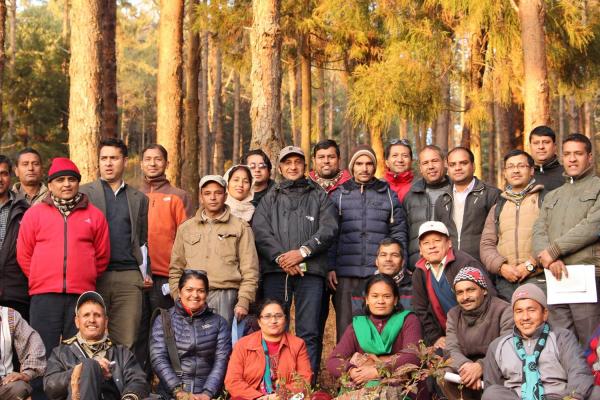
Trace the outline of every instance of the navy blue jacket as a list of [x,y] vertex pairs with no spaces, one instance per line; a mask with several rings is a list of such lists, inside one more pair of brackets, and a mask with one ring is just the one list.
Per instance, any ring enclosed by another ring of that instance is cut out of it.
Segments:
[[179,300],[168,312],[170,317],[180,361],[183,373],[181,377],[176,374],[170,362],[163,327],[162,319],[160,315],[154,320],[150,345],[150,357],[153,370],[159,377],[162,390],[166,390],[170,396],[177,386],[183,385],[184,390],[195,394],[206,393],[212,398],[216,398],[222,387],[231,350],[231,339],[229,326],[225,319],[207,308],[190,316],[183,308]]
[[339,234],[338,239],[330,249],[329,268],[336,271],[336,276],[365,278],[372,276],[375,271],[375,259],[380,241],[387,237],[395,238],[401,243],[404,249],[404,260],[406,260],[408,231],[406,213],[396,194],[389,186],[387,182],[376,179],[370,183],[362,185],[352,180],[346,182],[331,194],[331,199],[337,209],[339,220]]

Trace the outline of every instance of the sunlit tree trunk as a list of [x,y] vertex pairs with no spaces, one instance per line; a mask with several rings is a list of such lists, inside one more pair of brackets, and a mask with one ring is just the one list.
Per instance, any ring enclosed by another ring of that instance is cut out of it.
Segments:
[[333,138],[334,132],[335,114],[334,116],[335,93],[336,86],[335,83],[335,75],[332,73],[330,73],[328,97],[327,112],[327,138]]
[[187,47],[187,54],[185,68],[185,80],[186,88],[184,106],[185,115],[184,128],[184,146],[185,156],[183,162],[181,181],[182,186],[191,196],[192,201],[197,205],[198,199],[198,184],[199,180],[198,165],[198,119],[199,99],[198,94],[199,90],[200,57],[199,34],[191,26],[195,18],[194,6],[198,4],[198,0],[192,0],[187,11],[188,18]]
[[116,137],[118,124],[117,95],[117,74],[116,51],[116,29],[117,9],[116,0],[103,0],[102,21],[102,94],[103,100],[101,137]]
[[281,105],[280,98],[282,73],[281,68],[281,51],[282,37],[280,23],[280,0],[253,0],[253,23],[251,33],[251,42],[252,64],[251,70],[252,96],[251,110],[252,132],[251,148],[262,148],[271,159],[275,159],[282,145],[281,128]]
[[209,104],[209,116],[211,136],[213,141],[213,145],[210,149],[213,160],[212,172],[218,174],[222,174],[224,161],[223,146],[222,102],[221,94],[222,90],[222,62],[221,51],[218,44],[211,36],[209,47],[209,88],[208,92]]
[[70,109],[68,125],[69,131],[69,145],[70,157],[79,168],[82,178],[82,182],[88,182],[97,178],[98,164],[97,150],[101,126],[101,109],[102,105],[101,72],[102,36],[101,28],[102,10],[102,0],[71,0],[70,20],[72,28],[77,34],[71,36],[71,57],[69,66],[70,86],[69,109]]
[[567,134],[577,132],[579,128],[579,110],[574,97],[570,96],[569,100],[568,123],[568,130]]
[[562,143],[562,140],[565,136],[565,112],[566,114],[565,105],[565,98],[562,94],[559,98],[559,108],[558,115],[559,125],[557,143]]
[[352,139],[353,134],[352,133],[353,126],[347,114],[349,93],[350,93],[350,74],[345,70],[340,73],[340,83],[344,90],[341,107],[342,122],[341,135],[341,154],[342,162],[347,165],[351,155],[350,154],[354,145]]
[[[9,68],[11,77],[15,77],[16,53],[16,40],[17,18],[17,0],[11,0],[9,10],[8,8],[9,30]],[[8,112],[8,124],[9,128],[8,131],[11,138],[14,138],[16,134],[15,127],[15,111],[13,106],[9,103]]]
[[450,103],[450,85],[446,74],[442,78],[441,93],[443,101],[443,108],[440,112],[436,120],[434,131],[434,143],[445,152],[448,150],[448,139],[450,123],[450,113],[449,109]]
[[209,34],[206,30],[201,33],[201,64],[199,96],[199,110],[200,146],[200,151],[199,155],[200,159],[200,175],[203,176],[209,173],[209,152],[210,140],[208,104],[208,67],[209,45]]
[[234,165],[240,162],[241,154],[240,150],[241,148],[240,144],[241,140],[240,129],[240,114],[241,92],[241,85],[239,72],[235,70],[233,81],[234,88],[233,105],[233,138],[232,161]]
[[288,60],[287,70],[288,92],[290,115],[290,127],[292,135],[293,144],[299,146],[301,142],[300,130],[298,128],[298,103],[297,84],[298,86],[297,77],[297,59],[295,51],[290,51],[290,56]]
[[377,163],[376,176],[381,177],[384,175],[385,169],[384,149],[382,137],[382,130],[380,126],[376,125],[371,125],[369,128],[371,147],[374,151],[377,159]]
[[306,155],[307,169],[310,169],[310,158],[309,156],[311,148],[312,108],[312,85],[311,64],[310,43],[308,34],[304,34],[302,37],[300,59],[302,90],[301,115],[301,147]]
[[184,0],[160,0],[160,7],[158,76],[157,80],[157,142],[161,144],[167,149],[170,161],[166,173],[168,179],[175,185],[179,186],[180,154],[180,146],[182,126],[182,64],[183,24]]
[[316,127],[316,133],[317,141],[322,141],[325,137],[325,71],[323,68],[322,62],[318,64],[316,71],[316,119],[315,123]]
[[550,125],[550,103],[544,27],[545,21],[545,5],[544,0],[520,0],[519,5],[519,18],[521,25],[521,39],[523,51],[523,81],[524,125],[523,146],[525,150],[529,151],[529,143],[528,136],[532,129],[540,125]]

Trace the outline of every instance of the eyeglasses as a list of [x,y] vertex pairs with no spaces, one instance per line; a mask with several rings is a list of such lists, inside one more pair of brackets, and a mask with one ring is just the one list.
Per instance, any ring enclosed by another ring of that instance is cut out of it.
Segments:
[[510,164],[505,166],[505,170],[509,170],[508,171],[516,169],[519,170],[523,170],[531,168],[529,165],[525,164],[520,164],[514,165]]
[[393,139],[389,141],[389,145],[396,145],[400,144],[409,147],[411,147],[411,143],[406,139],[402,139],[404,138],[400,139]]
[[277,314],[268,314],[260,316],[260,319],[265,320],[263,321],[273,320],[277,321],[285,318],[285,315],[283,314],[279,313]]
[[267,164],[265,163],[251,163],[247,165],[250,169],[263,169],[267,168]]
[[183,272],[184,274],[197,273],[202,275],[207,276],[207,272],[204,270],[189,269],[185,269]]

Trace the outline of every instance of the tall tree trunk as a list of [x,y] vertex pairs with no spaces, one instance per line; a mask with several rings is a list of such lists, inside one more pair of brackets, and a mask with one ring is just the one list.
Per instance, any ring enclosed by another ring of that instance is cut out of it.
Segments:
[[102,44],[102,81],[103,112],[101,137],[117,137],[118,118],[117,99],[117,74],[116,51],[116,31],[117,9],[116,0],[103,0],[102,33],[103,37]]
[[434,131],[434,143],[446,153],[448,150],[448,139],[450,124],[450,113],[449,109],[450,105],[450,84],[446,73],[441,79],[441,93],[443,101],[443,108],[437,118]]
[[184,106],[185,115],[184,132],[184,141],[185,157],[183,161],[183,166],[181,180],[182,187],[189,193],[195,206],[197,206],[198,198],[198,184],[199,180],[198,165],[198,119],[199,99],[198,95],[199,89],[200,57],[199,34],[192,27],[196,14],[193,8],[198,4],[198,0],[194,0],[189,3],[187,13],[188,17],[187,48],[187,54],[185,68],[185,82],[186,86]]
[[240,129],[240,113],[241,91],[241,85],[239,72],[235,70],[233,81],[234,86],[233,109],[233,143],[232,160],[232,164],[234,165],[239,163],[241,158],[240,150],[241,148],[240,144],[241,140]]
[[213,145],[211,149],[211,154],[213,158],[213,163],[212,172],[218,174],[223,174],[224,157],[223,146],[222,102],[222,62],[221,51],[218,44],[211,35],[209,49],[209,114],[211,137],[213,141]]
[[209,174],[209,156],[210,138],[208,104],[208,69],[209,47],[209,35],[208,31],[203,31],[201,34],[201,62],[199,106],[200,110],[199,114],[200,136],[200,150],[199,154],[200,158],[200,175],[203,176]]
[[594,133],[593,130],[593,119],[592,106],[590,101],[585,101],[582,108],[583,112],[582,113],[582,120],[584,120],[584,127],[583,132],[588,138],[592,138]]
[[551,120],[550,115],[550,102],[544,26],[545,22],[545,4],[543,0],[520,0],[519,5],[519,17],[521,25],[521,39],[523,51],[523,63],[524,77],[523,81],[524,123],[523,148],[529,152],[529,143],[528,136],[532,129],[540,125],[549,125]]
[[319,63],[317,67],[316,74],[316,115],[316,124],[317,141],[322,141],[325,137],[325,71],[323,68],[323,64]]
[[385,168],[384,149],[382,137],[382,130],[380,126],[376,125],[369,126],[369,128],[371,147],[374,151],[377,159],[376,172],[376,176],[380,178],[384,176]]
[[[16,39],[17,19],[16,15],[17,11],[17,0],[11,0],[8,12],[9,24],[9,65],[10,75],[13,80],[15,76],[16,56]],[[15,123],[15,111],[13,106],[9,103],[8,110],[8,122],[9,130],[8,128],[9,135],[12,139],[16,136]]]
[[399,138],[404,139],[408,139],[408,133],[409,127],[408,120],[404,119],[399,119],[398,124],[398,130]]
[[579,128],[579,110],[574,97],[570,96],[569,100],[568,123],[568,129],[567,134],[577,132]]
[[[485,59],[488,46],[487,32],[484,29],[472,35],[470,43],[469,87],[469,94],[467,97],[467,108],[472,108],[472,98],[483,90],[483,79],[485,71]],[[481,135],[481,129],[478,122],[471,123],[467,132],[468,136],[463,138],[463,146],[470,148],[474,156],[475,162],[475,174],[483,175],[482,162]]]
[[488,145],[487,182],[492,185],[497,186],[495,171],[496,171],[496,158],[497,152],[496,135],[494,134],[495,128],[495,120],[494,105],[493,101],[488,103],[487,107],[490,120],[491,118],[491,122],[488,126]]
[[311,148],[312,100],[312,85],[310,44],[308,34],[302,35],[300,62],[301,70],[302,93],[301,114],[301,147],[306,156],[307,170],[310,169],[310,158],[309,156]]
[[341,132],[341,158],[343,163],[347,164],[351,156],[351,152],[354,145],[352,141],[352,131],[353,127],[348,115],[348,101],[350,90],[350,76],[349,71],[345,70],[340,73],[340,83],[344,90],[344,92],[341,104],[342,125]]
[[71,0],[72,5],[70,19],[73,30],[78,33],[71,36],[71,56],[69,68],[70,84],[69,109],[69,149],[71,158],[79,168],[84,183],[96,179],[98,170],[98,159],[97,155],[101,123],[102,92],[101,87],[101,63],[102,41],[101,25],[103,0]]
[[497,180],[498,185],[500,185],[502,181],[502,168],[504,154],[512,148],[510,125],[510,109],[498,102],[494,102],[494,123],[495,133],[498,138],[499,160]]
[[328,111],[327,122],[328,120],[327,133],[327,137],[333,140],[334,130],[335,116],[334,112],[335,96],[335,75],[332,73],[330,73],[329,86],[329,94],[327,107]]
[[292,140],[295,146],[299,146],[301,143],[301,137],[298,125],[298,110],[297,77],[297,53],[293,51],[290,51],[290,57],[288,60],[287,76],[288,80],[288,91],[290,115],[290,125]]
[[252,96],[251,111],[252,133],[251,148],[262,148],[271,159],[275,159],[283,144],[281,134],[281,108],[280,104],[281,80],[281,52],[282,36],[280,24],[280,0],[252,0],[253,12],[253,23],[251,33],[251,45],[252,63],[251,70]]
[[166,171],[167,178],[175,185],[179,187],[180,169],[180,146],[182,126],[182,62],[184,0],[160,0],[159,45],[159,52],[157,86],[157,141],[163,145],[168,152],[170,161]]
[[[558,115],[559,125],[557,143],[562,143],[562,141],[565,136],[565,122],[566,124],[565,117],[566,110],[565,103],[565,98],[562,94],[559,97],[559,108]],[[557,147],[561,147],[563,146],[559,146]]]

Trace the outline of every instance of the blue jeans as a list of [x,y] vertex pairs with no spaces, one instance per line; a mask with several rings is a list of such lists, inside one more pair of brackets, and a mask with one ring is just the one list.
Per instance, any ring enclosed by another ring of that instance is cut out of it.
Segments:
[[295,311],[295,327],[296,335],[304,340],[306,345],[313,372],[313,381],[318,374],[320,363],[320,357],[322,346],[320,331],[320,321],[321,307],[325,286],[325,279],[319,276],[307,274],[303,277],[299,276],[290,276],[280,273],[271,273],[264,276],[264,297],[280,300],[285,304],[287,312],[290,309],[292,298],[294,299]]

